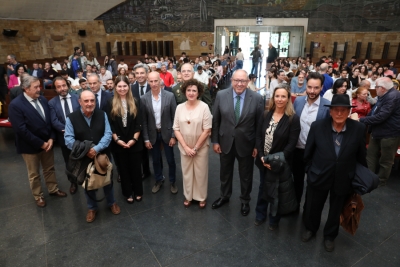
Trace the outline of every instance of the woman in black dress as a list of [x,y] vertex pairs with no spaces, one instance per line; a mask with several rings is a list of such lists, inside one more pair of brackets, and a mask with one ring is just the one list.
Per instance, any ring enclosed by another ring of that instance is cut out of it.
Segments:
[[143,141],[140,132],[142,128],[142,117],[140,111],[140,102],[134,98],[130,89],[129,82],[125,75],[116,77],[115,83],[115,93],[109,104],[108,116],[113,136],[112,149],[121,179],[122,192],[127,202],[131,204],[135,200],[139,202],[142,200],[143,190],[141,172],[141,152],[143,148]]

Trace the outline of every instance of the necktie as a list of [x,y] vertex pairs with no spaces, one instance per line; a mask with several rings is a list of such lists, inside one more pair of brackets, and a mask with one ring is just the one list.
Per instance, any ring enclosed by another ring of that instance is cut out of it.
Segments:
[[143,91],[144,86],[140,86],[141,90],[140,88],[140,95],[143,95],[144,93],[144,89]]
[[239,120],[240,116],[240,96],[236,96],[237,102],[236,100],[235,109],[235,114],[236,124]]
[[70,110],[67,102],[67,98],[65,97],[63,98],[64,102],[64,107],[65,117],[66,117],[70,114]]
[[99,107],[100,109],[98,98],[98,94],[95,94],[96,100],[96,107]]
[[37,110],[41,117],[45,120],[45,117],[42,111],[37,102],[37,99],[34,99],[33,101],[35,105],[36,110]]

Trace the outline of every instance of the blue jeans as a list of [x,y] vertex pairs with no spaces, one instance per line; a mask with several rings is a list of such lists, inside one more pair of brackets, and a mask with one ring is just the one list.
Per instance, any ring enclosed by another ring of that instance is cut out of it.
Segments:
[[[264,194],[264,184],[265,178],[263,169],[259,169],[260,176],[260,180],[259,191],[257,200],[256,211],[256,220],[263,221],[267,219],[267,215],[268,207],[270,204],[269,202],[262,198]],[[270,212],[269,217],[269,224],[272,225],[278,225],[281,217],[278,213],[276,216],[272,216]]]
[[53,82],[52,80],[46,80],[48,81],[43,81],[43,86],[44,88],[42,89],[46,89],[46,86],[50,85],[51,86]]
[[157,181],[162,181],[163,179],[163,168],[161,162],[161,144],[162,142],[165,154],[169,167],[169,179],[171,183],[174,183],[176,179],[176,163],[175,163],[173,147],[170,147],[168,143],[166,143],[162,140],[162,136],[161,133],[157,133],[157,138],[155,144],[152,145],[153,148],[150,150],[152,154],[153,164],[154,173],[156,182]]
[[258,61],[256,62],[253,61],[253,65],[252,67],[251,74],[255,74],[257,77],[258,73],[258,67],[259,63]]
[[[98,190],[91,190],[86,192],[86,189],[85,191],[85,197],[86,195],[88,209],[93,210],[97,210],[98,208],[97,202],[92,199],[96,199],[96,191]],[[113,190],[113,184],[109,184],[109,185],[103,187],[104,195],[107,196],[106,198],[108,206],[111,207],[115,202],[115,200]]]

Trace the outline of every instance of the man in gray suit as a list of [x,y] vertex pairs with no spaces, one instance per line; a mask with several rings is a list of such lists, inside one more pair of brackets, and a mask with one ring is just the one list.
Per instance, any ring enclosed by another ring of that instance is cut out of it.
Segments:
[[174,157],[173,146],[175,145],[176,141],[172,127],[176,108],[176,102],[173,94],[165,90],[161,90],[160,77],[159,72],[152,72],[148,74],[148,79],[147,81],[150,86],[151,90],[141,97],[141,105],[143,113],[143,135],[146,148],[150,150],[152,154],[154,174],[156,182],[152,189],[152,193],[157,193],[160,189],[164,181],[164,179],[161,161],[161,145],[162,143],[169,167],[169,178],[171,185],[171,193],[175,194],[179,191],[175,184],[176,172],[176,165]]
[[255,136],[258,118],[263,115],[264,106],[262,96],[246,88],[249,82],[247,72],[243,70],[236,70],[231,79],[232,87],[221,91],[217,94],[213,108],[212,138],[213,148],[214,152],[220,154],[220,175],[221,187],[220,192],[221,196],[213,203],[212,208],[216,209],[228,202],[232,192],[232,183],[235,157],[238,161],[239,167],[239,174],[241,186],[241,194],[240,198],[242,203],[241,212],[242,216],[247,216],[250,210],[249,204],[252,187],[254,159],[258,153],[255,147]]

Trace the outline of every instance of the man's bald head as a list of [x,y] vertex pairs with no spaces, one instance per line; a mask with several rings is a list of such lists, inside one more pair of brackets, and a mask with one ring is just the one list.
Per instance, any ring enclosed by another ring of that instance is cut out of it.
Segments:
[[369,88],[368,89],[371,87],[371,83],[367,80],[363,80],[359,83],[359,87]]
[[328,68],[329,65],[326,63],[322,63],[320,66],[320,71],[322,72],[326,72]]

